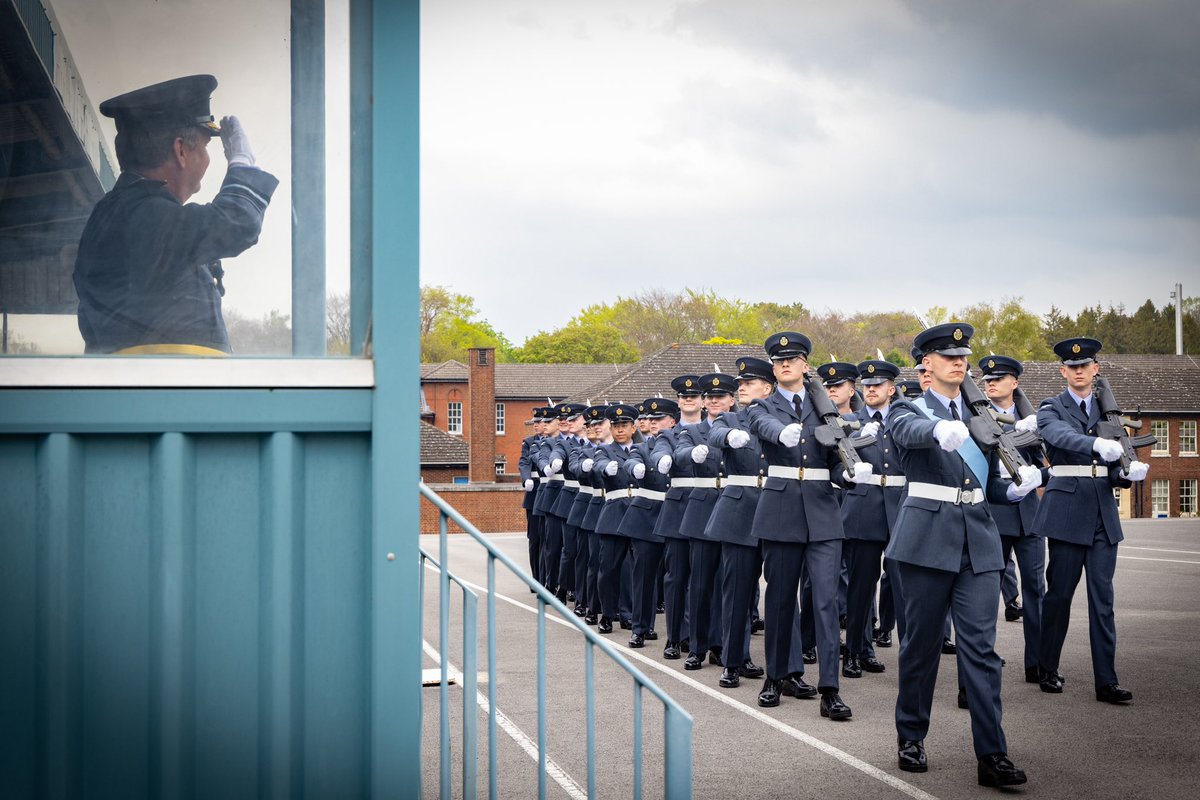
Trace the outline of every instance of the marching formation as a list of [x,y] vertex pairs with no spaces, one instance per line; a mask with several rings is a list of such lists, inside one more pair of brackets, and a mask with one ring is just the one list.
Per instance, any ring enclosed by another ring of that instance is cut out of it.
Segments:
[[[913,342],[920,382],[898,381],[899,369],[885,360],[809,365],[811,341],[799,332],[779,332],[765,341],[765,357],[737,358],[735,374],[680,375],[670,383],[677,397],[598,405],[567,402],[536,409],[521,455],[531,574],[603,635],[628,629],[631,649],[663,638],[663,657],[692,670],[718,665],[723,689],[762,677],[758,705],[776,707],[783,698],[818,698],[819,716],[839,721],[852,718],[840,681],[886,671],[874,648],[898,646],[897,767],[910,773],[927,771],[926,738],[941,655],[956,655],[960,706],[969,712],[980,785],[1002,787],[1026,783],[1026,774],[1011,762],[1002,726],[1001,659],[995,650],[998,609],[1024,626],[1024,679],[1048,693],[1062,693],[1065,678],[1058,668],[1074,593],[1085,570],[1096,699],[1121,705],[1133,699],[1116,676],[1113,580],[1121,528],[1113,490],[1145,479],[1148,469],[1134,451],[1154,439],[1131,436],[1097,360],[1101,342],[1077,337],[1054,345],[1066,387],[1035,410],[1020,388],[1021,363],[995,354],[977,361],[983,389],[971,377],[971,325],[953,322],[925,329]],[[751,661],[751,634],[764,631],[764,664]],[[1024,606],[1017,603],[1011,561],[1015,556]],[[818,678],[805,680],[806,666],[814,664]]]

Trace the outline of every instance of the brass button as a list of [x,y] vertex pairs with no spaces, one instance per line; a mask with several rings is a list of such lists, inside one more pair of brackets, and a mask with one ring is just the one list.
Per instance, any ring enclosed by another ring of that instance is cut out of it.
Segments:
[[964,481],[964,485],[970,485],[971,481],[971,479],[970,478],[966,478]]
[[809,455],[803,455],[803,460],[807,460],[808,456]]
[[882,451],[886,454],[889,453],[889,449],[886,448]]
[[885,469],[889,467],[889,464],[885,462],[883,465],[883,466]]

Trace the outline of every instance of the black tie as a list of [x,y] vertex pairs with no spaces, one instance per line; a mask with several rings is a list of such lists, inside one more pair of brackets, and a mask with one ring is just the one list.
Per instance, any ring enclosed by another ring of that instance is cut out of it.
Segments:
[[959,414],[956,402],[952,400],[950,402],[950,411],[952,416],[954,420],[961,420],[960,414]]
[[877,423],[882,423],[882,417],[881,412],[877,411],[872,414],[873,420]]
[[798,417],[803,418],[803,397],[797,393],[793,397],[793,403]]
[[1081,400],[1079,404],[1082,412],[1085,418],[1089,417],[1088,412],[1087,405],[1085,400]]

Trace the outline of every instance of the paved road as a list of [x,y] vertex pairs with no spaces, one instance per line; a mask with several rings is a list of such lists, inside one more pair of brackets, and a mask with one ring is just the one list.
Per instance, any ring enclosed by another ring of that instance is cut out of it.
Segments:
[[[1048,695],[1023,681],[1021,624],[998,622],[998,650],[1011,666],[1004,673],[1004,720],[1011,758],[1031,776],[1027,786],[1008,793],[1045,797],[1127,798],[1195,796],[1200,750],[1200,521],[1128,521],[1117,569],[1118,673],[1136,699],[1124,708],[1094,701],[1083,586],[1077,594],[1062,664],[1067,681],[1063,695]],[[819,717],[818,701],[787,698],[777,709],[757,708],[758,681],[746,681],[734,691],[717,688],[718,666],[685,673],[681,662],[661,659],[662,640],[636,652],[623,646],[629,634],[618,630],[607,638],[694,717],[693,791],[696,798],[946,798],[995,796],[996,791],[977,787],[967,712],[957,709],[954,657],[942,658],[927,749],[931,768],[925,775],[902,774],[895,766],[896,647],[876,651],[889,670],[857,680],[842,679],[842,697],[855,710],[852,721],[837,723]],[[497,565],[497,706],[510,728],[497,734],[500,798],[537,797],[537,766],[527,753],[537,742],[536,600],[515,576]],[[557,780],[549,777],[547,797],[581,797],[587,792],[584,649],[580,633],[547,614],[547,748]],[[597,653],[597,797],[631,797],[633,772],[632,682],[625,673]],[[644,789],[646,797],[662,797],[662,721],[661,704],[645,693]],[[425,795],[438,796],[438,689],[425,689]],[[450,539],[450,569],[471,583],[486,584],[486,561],[481,547],[464,535]],[[438,653],[436,572],[427,572],[425,613],[428,653]],[[458,759],[463,693],[457,685],[449,691],[453,757]],[[462,666],[461,606],[452,603],[450,664]],[[496,535],[493,543],[519,563],[525,563],[524,535]],[[476,706],[480,728],[481,792],[486,792],[487,719]],[[486,627],[480,622],[480,672],[486,677]],[[752,640],[752,658],[763,664],[761,635]],[[437,537],[422,537],[422,547],[436,554]],[[456,766],[453,795],[462,796]],[[805,677],[817,684],[817,665]]]

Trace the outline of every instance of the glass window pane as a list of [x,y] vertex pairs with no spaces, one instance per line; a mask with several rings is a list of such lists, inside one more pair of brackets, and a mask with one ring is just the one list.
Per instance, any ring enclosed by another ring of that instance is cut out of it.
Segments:
[[448,403],[447,424],[447,431],[452,434],[461,434],[463,431],[463,406],[462,402],[452,401]]
[[1197,455],[1197,424],[1195,420],[1180,421],[1179,438],[1179,451],[1181,455]]
[[505,403],[496,402],[496,422],[495,426],[497,435],[505,435]]
[[1152,513],[1156,516],[1165,516],[1169,515],[1170,506],[1169,501],[1169,490],[1170,484],[1169,480],[1159,479],[1153,481],[1151,489]]
[[1197,487],[1198,481],[1195,479],[1186,479],[1180,481],[1179,490],[1179,508],[1180,516],[1196,516],[1197,512]]
[[1169,454],[1169,422],[1160,420],[1151,422],[1151,431],[1158,441],[1152,446],[1151,453],[1154,455],[1162,455]]

